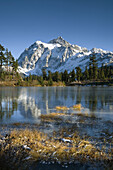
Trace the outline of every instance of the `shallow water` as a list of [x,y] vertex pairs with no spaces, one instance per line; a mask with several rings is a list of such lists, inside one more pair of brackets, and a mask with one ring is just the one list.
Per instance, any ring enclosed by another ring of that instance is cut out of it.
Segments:
[[[56,112],[55,107],[58,106],[65,106],[70,107],[76,104],[81,103],[82,107],[83,107],[82,112],[92,114],[102,118],[105,120],[112,120],[113,122],[113,87],[85,87],[77,86],[75,87],[0,87],[0,122],[4,124],[4,123],[21,122],[35,123],[40,121],[39,116],[42,114],[48,114],[52,112]],[[76,111],[70,110],[67,112],[74,112]]]

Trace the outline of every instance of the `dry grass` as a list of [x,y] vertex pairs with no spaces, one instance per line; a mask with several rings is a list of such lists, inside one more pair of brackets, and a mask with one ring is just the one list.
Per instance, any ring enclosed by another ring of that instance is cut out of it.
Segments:
[[0,86],[15,86],[15,83],[17,83],[17,81],[0,81]]
[[46,115],[42,114],[40,117],[42,121],[50,121],[48,122],[55,121],[62,121],[62,118],[58,116],[60,116],[65,115],[62,113],[51,113],[49,114],[44,114]]
[[69,108],[65,106],[56,106],[56,110],[69,110]]
[[72,108],[77,110],[81,111],[82,106],[80,105],[82,104],[75,104],[77,105],[73,105]]
[[55,116],[64,116],[66,114],[62,113],[50,113],[50,115]]
[[[71,137],[64,137],[63,134],[64,130],[58,134],[61,136],[57,137],[55,136],[55,132],[53,137],[50,137],[43,133],[39,131],[33,130],[34,131],[30,130],[25,129],[27,130],[13,130],[10,135],[10,136],[6,138],[5,145],[4,145],[2,141],[1,145],[3,146],[0,152],[0,156],[4,155],[8,156],[8,150],[11,156],[9,157],[14,156],[13,152],[15,152],[15,155],[18,159],[24,159],[29,156],[30,156],[31,159],[36,160],[54,161],[59,162],[57,161],[63,162],[76,161],[74,160],[89,161],[106,160],[108,159],[108,155],[102,150],[96,149],[96,147],[87,140],[79,138],[81,137],[75,132]],[[20,155],[23,154],[23,149],[21,148],[24,148],[24,155]]]
[[53,85],[51,86],[63,86],[61,87],[65,86],[65,83],[60,81],[58,82],[54,82],[53,80]]
[[15,122],[16,123],[12,123],[11,125],[16,126],[29,126],[29,123],[27,123]]

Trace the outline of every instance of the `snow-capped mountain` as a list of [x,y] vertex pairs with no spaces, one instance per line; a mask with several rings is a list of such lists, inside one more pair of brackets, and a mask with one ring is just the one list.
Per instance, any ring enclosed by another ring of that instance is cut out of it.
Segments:
[[66,70],[69,72],[79,66],[83,70],[86,68],[84,67],[89,65],[89,63],[90,55],[94,52],[95,52],[98,63],[99,68],[102,64],[107,65],[113,64],[113,52],[107,51],[100,49],[94,48],[90,50],[86,49],[88,48],[81,47],[77,45],[73,45],[66,41],[61,37],[56,38],[58,39],[54,39],[46,43],[39,41],[37,41],[28,48],[26,48],[22,54],[20,56],[18,60],[19,66],[19,72],[23,73],[27,75],[31,74],[40,75],[42,74],[42,69],[45,69],[46,71],[50,70],[52,72],[58,71],[59,72],[63,72]]

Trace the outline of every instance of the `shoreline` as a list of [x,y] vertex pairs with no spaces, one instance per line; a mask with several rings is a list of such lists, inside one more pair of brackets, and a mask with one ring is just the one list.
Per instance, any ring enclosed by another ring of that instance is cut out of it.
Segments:
[[103,85],[108,86],[113,86],[113,80],[109,81],[86,81],[82,82],[82,81],[79,82],[75,81],[77,82],[73,82],[66,84],[63,83],[65,82],[54,82],[52,86],[51,84],[51,86],[46,84],[42,85],[38,84],[34,84],[30,83],[32,84],[27,84],[24,82],[21,83],[23,84],[18,85],[16,81],[0,81],[0,87],[8,87],[6,86],[15,87],[55,87],[59,86],[57,87],[64,86],[62,87],[71,86],[105,86]]

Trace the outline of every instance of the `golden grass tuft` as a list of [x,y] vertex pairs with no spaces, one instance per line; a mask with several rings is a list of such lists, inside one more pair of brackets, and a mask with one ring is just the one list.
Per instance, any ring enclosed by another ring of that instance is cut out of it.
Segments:
[[59,117],[57,116],[61,116],[65,114],[61,113],[51,113],[49,114],[44,114],[46,115],[42,114],[40,117],[42,121],[49,121],[51,122],[52,121],[59,121],[63,120]]
[[69,108],[65,106],[56,106],[56,110],[69,110]]
[[66,114],[62,113],[50,113],[50,115],[57,116],[64,116]]
[[80,111],[82,107],[81,104],[75,104],[77,105],[73,105],[73,109],[79,110]]

